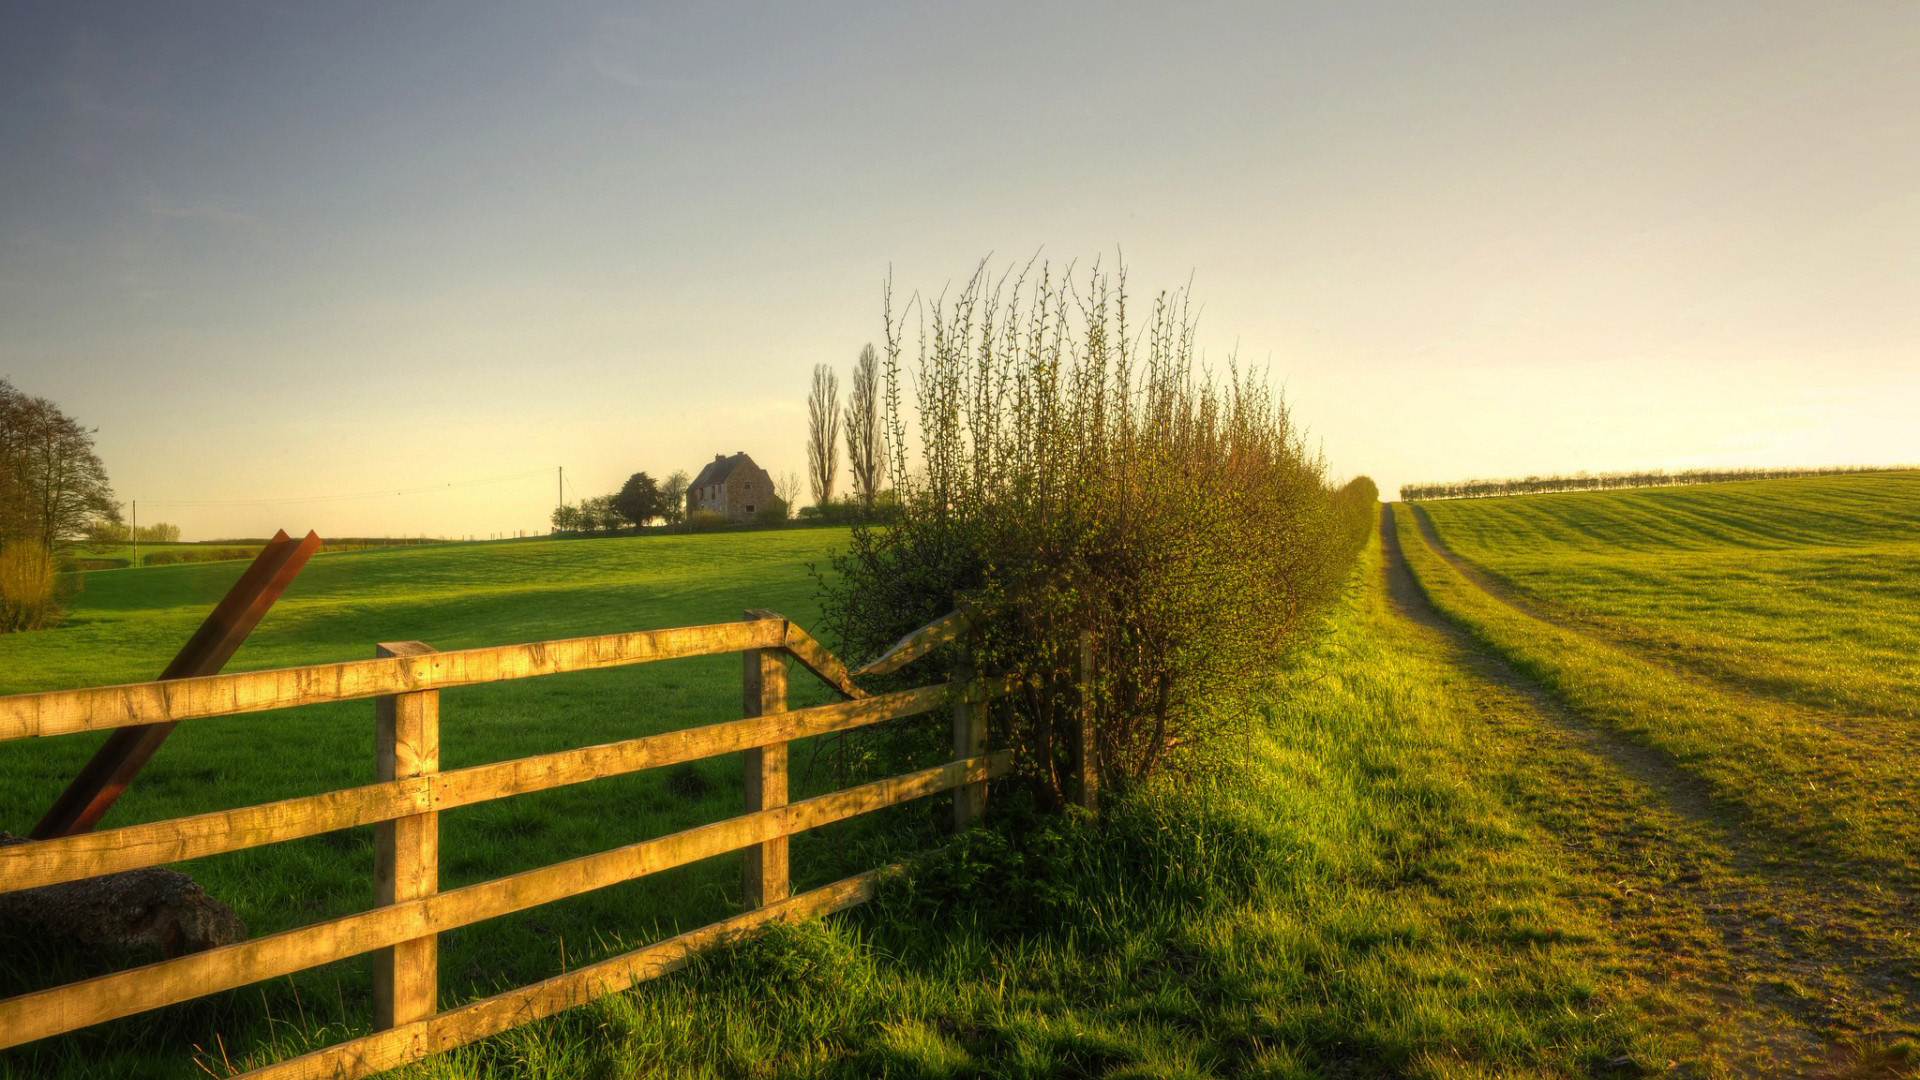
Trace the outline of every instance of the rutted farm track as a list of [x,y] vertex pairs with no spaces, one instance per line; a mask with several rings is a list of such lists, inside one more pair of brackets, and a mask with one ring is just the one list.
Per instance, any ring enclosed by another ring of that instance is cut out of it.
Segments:
[[1500,593],[1489,577],[1438,546],[1431,532],[1397,528],[1390,506],[1381,515],[1388,592],[1397,612],[1472,685],[1488,741],[1525,767],[1488,776],[1555,837],[1566,862],[1631,958],[1629,973],[1645,1013],[1657,1016],[1668,1002],[1676,1028],[1701,1024],[1701,1059],[1681,1066],[1683,1072],[1748,1076],[1913,1076],[1912,1040],[1920,1036],[1920,962],[1914,928],[1920,925],[1920,900],[1912,884],[1852,872],[1846,861],[1789,841],[1682,762],[1565,703],[1505,657],[1487,632],[1457,623],[1434,606],[1400,545],[1417,535],[1426,548],[1419,563],[1459,575],[1451,587],[1478,589],[1529,619],[1550,622],[1549,617]]

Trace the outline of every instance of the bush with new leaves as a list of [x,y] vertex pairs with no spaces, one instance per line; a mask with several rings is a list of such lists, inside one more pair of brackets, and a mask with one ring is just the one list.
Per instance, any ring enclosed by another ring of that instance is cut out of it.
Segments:
[[[1229,363],[1223,377],[1203,373],[1195,353],[1193,317],[1185,291],[1162,292],[1143,326],[1131,322],[1123,272],[1073,278],[1038,264],[1012,280],[977,272],[952,303],[921,307],[917,367],[909,381],[900,368],[905,321],[895,319],[889,294],[884,375],[886,433],[901,511],[895,524],[860,528],[819,584],[827,623],[851,656],[871,656],[904,633],[964,602],[980,627],[972,644],[981,670],[1025,672],[1035,685],[995,707],[993,743],[1014,748],[1023,771],[1044,795],[1069,794],[1069,732],[1081,703],[1073,684],[1083,631],[1092,633],[1097,675],[1091,687],[1099,777],[1108,785],[1172,768],[1204,769],[1249,721],[1248,693],[1302,638],[1345,581],[1375,513],[1371,480],[1334,491],[1276,394]],[[952,660],[946,653],[908,671],[915,682]],[[902,398],[910,381],[915,397],[911,413]]]

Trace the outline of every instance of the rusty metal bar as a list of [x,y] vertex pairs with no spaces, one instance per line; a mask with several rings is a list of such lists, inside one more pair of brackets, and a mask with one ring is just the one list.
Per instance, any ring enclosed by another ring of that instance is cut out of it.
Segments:
[[[161,674],[161,680],[217,674],[322,543],[313,531],[296,544],[282,529],[272,539]],[[91,831],[176,725],[170,722],[116,729],[29,834],[34,839],[45,839]]]

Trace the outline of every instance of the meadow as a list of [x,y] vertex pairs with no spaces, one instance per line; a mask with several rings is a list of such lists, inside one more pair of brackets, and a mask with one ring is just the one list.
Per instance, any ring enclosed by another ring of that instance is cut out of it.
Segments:
[[[1162,782],[1117,795],[1100,818],[1037,814],[1013,792],[995,796],[988,829],[941,847],[943,806],[914,806],[795,844],[796,875],[804,885],[914,851],[933,851],[863,910],[723,949],[676,976],[408,1069],[416,1076],[576,1077],[656,1071],[700,1075],[1316,1075],[1345,1069],[1418,1076],[1584,1073],[1690,1053],[1683,1027],[1647,1021],[1620,948],[1576,900],[1596,886],[1561,863],[1546,835],[1484,776],[1523,778],[1519,747],[1490,756],[1468,688],[1387,609],[1376,546],[1316,645],[1258,696],[1262,722],[1232,773],[1193,783]],[[415,638],[448,647],[726,620],[760,604],[807,622],[814,592],[808,572],[835,533],[806,532],[494,544],[318,556],[232,664],[233,671],[368,656],[375,641]],[[23,1076],[221,1075],[365,1029],[369,990],[364,963],[351,962],[0,1054],[0,1072]],[[477,763],[736,715],[738,661],[722,657],[446,692],[442,754],[449,765]],[[125,824],[371,780],[371,708],[340,707],[183,724],[108,820]],[[719,761],[694,776],[638,775],[445,814],[443,886],[482,879],[734,813],[740,798],[739,762]],[[442,937],[443,1003],[450,1004],[729,913],[738,902],[738,860],[727,857]],[[73,616],[59,630],[0,639],[7,692],[144,678],[163,664],[238,567],[181,566],[90,574]],[[365,907],[370,898],[371,838],[360,830],[183,865],[261,932]],[[0,746],[6,825],[23,831],[93,744],[84,737]]]

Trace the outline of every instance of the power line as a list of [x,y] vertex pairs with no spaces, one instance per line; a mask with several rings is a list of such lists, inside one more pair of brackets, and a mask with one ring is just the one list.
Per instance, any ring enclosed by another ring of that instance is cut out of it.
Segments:
[[329,502],[376,498],[386,498],[528,479],[532,477],[545,475],[546,470],[542,468],[516,474],[391,490],[383,490],[346,494],[300,497],[212,500],[148,500],[150,506],[180,507],[227,507]]

